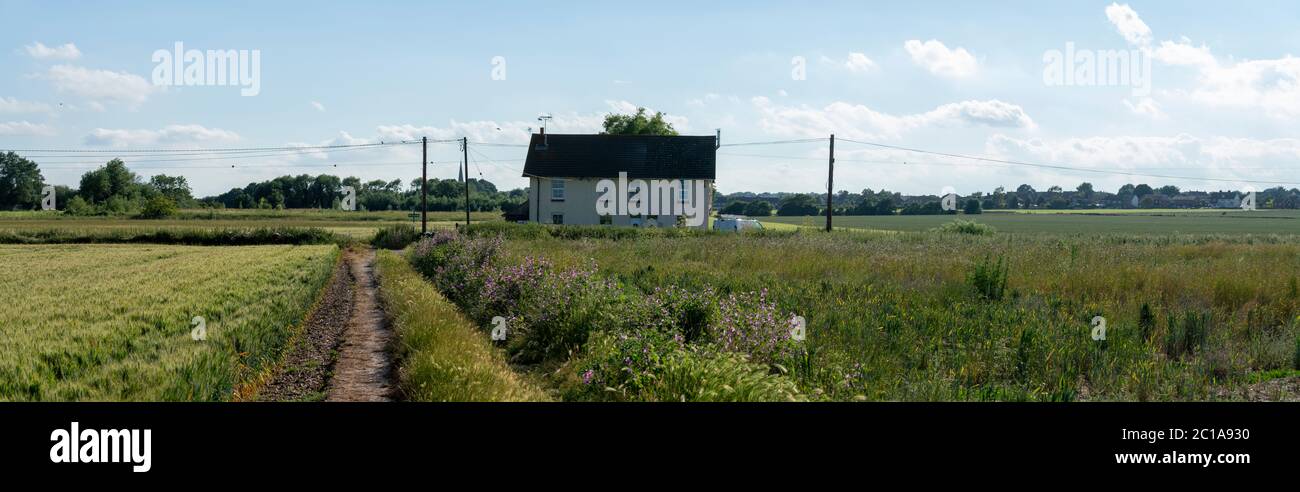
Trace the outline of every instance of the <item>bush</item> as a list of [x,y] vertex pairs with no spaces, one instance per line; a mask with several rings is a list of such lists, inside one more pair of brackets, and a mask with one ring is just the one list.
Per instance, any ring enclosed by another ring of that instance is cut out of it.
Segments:
[[996,229],[990,225],[958,219],[944,224],[933,230],[937,232],[967,234],[974,235],[992,235],[996,233]]
[[586,354],[577,364],[566,394],[570,398],[583,399],[633,401],[709,401],[716,402],[763,401],[792,401],[800,399],[796,385],[787,378],[770,374],[765,365],[751,363],[741,354],[717,350],[710,346],[693,346],[659,332],[650,331],[633,335],[604,333],[594,337],[588,345]]
[[1006,290],[1009,267],[1003,257],[999,257],[994,263],[988,256],[975,265],[968,274],[968,282],[981,298],[994,301],[1003,299]]
[[1171,359],[1179,359],[1197,352],[1203,346],[1207,339],[1209,325],[1211,321],[1211,315],[1207,313],[1186,312],[1181,318],[1181,323],[1173,316],[1169,316],[1164,348],[1167,357]]
[[372,246],[383,249],[402,249],[419,239],[419,233],[413,226],[406,224],[400,224],[391,226],[380,228],[371,240]]
[[1293,368],[1300,371],[1300,335],[1297,335],[1295,342],[1295,348],[1293,356]]
[[86,216],[95,214],[96,212],[95,208],[79,195],[75,195],[66,204],[64,210],[65,214],[77,216]]
[[162,195],[158,195],[148,199],[138,217],[144,219],[161,219],[173,216],[177,213],[177,207],[175,202],[171,199]]

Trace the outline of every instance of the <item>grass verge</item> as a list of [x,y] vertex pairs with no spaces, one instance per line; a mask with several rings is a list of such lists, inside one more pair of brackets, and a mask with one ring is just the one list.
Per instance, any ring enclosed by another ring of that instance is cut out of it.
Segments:
[[399,389],[405,399],[416,401],[540,401],[548,399],[544,393],[522,381],[507,365],[502,355],[491,346],[486,338],[448,301],[401,257],[389,251],[379,251],[377,259],[381,298],[395,333],[394,343],[398,366]]

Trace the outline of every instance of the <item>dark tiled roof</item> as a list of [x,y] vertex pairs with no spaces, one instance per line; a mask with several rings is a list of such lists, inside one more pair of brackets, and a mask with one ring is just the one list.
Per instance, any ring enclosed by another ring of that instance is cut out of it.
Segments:
[[545,136],[546,146],[542,147],[543,138],[542,134],[532,134],[524,170],[523,176],[591,178],[616,178],[619,172],[627,172],[630,179],[715,179],[716,169],[715,136],[598,135],[586,134],[549,134]]

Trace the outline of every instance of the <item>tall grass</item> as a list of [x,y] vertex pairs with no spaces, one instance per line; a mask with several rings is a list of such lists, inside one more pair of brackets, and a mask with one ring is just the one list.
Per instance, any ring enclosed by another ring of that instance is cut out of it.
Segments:
[[[994,236],[939,234],[931,232],[875,234],[818,232],[768,236],[705,235],[676,237],[633,237],[617,240],[540,238],[507,240],[501,248],[506,261],[541,257],[559,269],[596,264],[601,273],[645,294],[670,285],[693,292],[713,291],[721,295],[765,290],[779,311],[807,318],[806,359],[784,365],[805,394],[819,390],[833,399],[938,400],[1197,400],[1244,397],[1244,387],[1258,374],[1291,366],[1292,341],[1300,334],[1300,303],[1290,287],[1300,273],[1300,243],[1275,236],[1188,235],[1031,235],[1000,233]],[[1108,320],[1106,343],[1091,340],[1089,321],[1099,314]]]
[[380,280],[380,295],[396,334],[395,345],[399,366],[398,385],[406,399],[418,401],[538,401],[548,399],[544,393],[523,381],[513,373],[500,353],[490,345],[488,339],[430,284],[426,281],[402,258],[388,251],[380,251],[377,262]]

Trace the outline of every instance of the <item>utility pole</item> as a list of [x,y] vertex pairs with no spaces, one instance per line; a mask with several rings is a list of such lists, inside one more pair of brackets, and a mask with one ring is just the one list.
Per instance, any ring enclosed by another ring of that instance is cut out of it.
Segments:
[[470,224],[470,188],[468,180],[469,179],[468,156],[468,141],[467,137],[463,137],[462,142],[464,173],[466,220],[466,232],[468,232],[468,228]]
[[832,230],[832,222],[833,208],[832,204],[833,190],[834,155],[835,135],[831,133],[829,141],[828,179],[827,188],[826,227],[826,231],[829,232]]
[[421,234],[424,235],[427,231],[427,165],[428,161],[427,156],[427,136],[422,138],[422,169],[421,192]]

